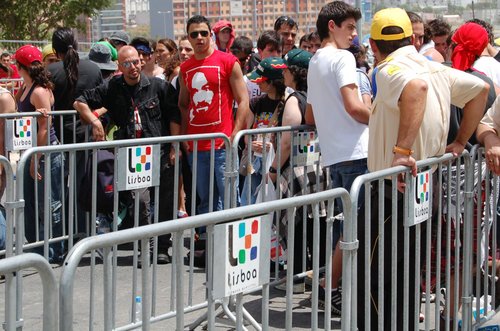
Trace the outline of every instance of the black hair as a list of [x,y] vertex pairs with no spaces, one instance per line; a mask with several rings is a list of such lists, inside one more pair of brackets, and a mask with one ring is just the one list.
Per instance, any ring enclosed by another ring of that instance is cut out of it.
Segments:
[[8,57],[9,56],[10,58],[11,54],[8,52],[3,52],[2,54],[1,52],[0,58]]
[[141,37],[137,37],[132,39],[129,45],[135,48],[136,48],[140,45],[144,45],[150,48],[150,49],[152,48],[151,45],[150,41],[148,39]]
[[328,28],[329,21],[333,21],[339,28],[346,19],[352,18],[358,21],[361,17],[361,13],[359,9],[352,6],[342,1],[333,1],[323,6],[318,16],[316,23],[316,28],[321,41],[329,37],[329,26]]
[[[398,49],[402,47],[412,45],[411,37],[407,37],[402,39],[389,41],[381,40],[373,40],[381,54],[388,55]],[[403,28],[396,26],[389,26],[391,27],[386,27],[382,29],[382,34],[384,35],[399,34],[403,33]]]
[[307,35],[307,37],[308,41],[312,41],[314,39],[319,39],[321,40],[317,31],[314,31]]
[[201,24],[203,23],[207,25],[210,32],[211,30],[211,28],[209,20],[204,16],[200,15],[194,15],[187,21],[186,30],[187,33],[191,24]]
[[249,38],[245,36],[239,36],[237,37],[236,37],[232,45],[231,46],[231,51],[235,50],[236,51],[240,51],[247,55],[247,56],[252,53],[253,45],[252,40]]
[[282,25],[286,25],[290,27],[290,28],[294,28],[298,29],[298,25],[293,18],[292,18],[288,16],[281,16],[277,18],[274,24],[274,31],[278,31],[280,30]]
[[278,49],[276,50],[281,50],[282,40],[282,39],[281,35],[277,32],[273,30],[268,30],[263,32],[262,33],[257,42],[257,48],[261,50],[265,49],[267,45],[272,45],[273,50]]
[[52,46],[56,53],[58,57],[63,58],[63,66],[68,80],[69,90],[72,95],[76,87],[79,75],[78,66],[79,63],[78,46],[76,39],[74,37],[72,30],[66,27],[58,27],[54,32],[52,36]]
[[289,65],[288,69],[292,75],[295,83],[296,84],[295,89],[296,91],[300,91],[307,92],[308,87],[307,83],[307,79],[308,69],[294,65]]
[[278,97],[280,99],[284,97],[286,89],[286,85],[284,83],[284,79],[282,76],[281,78],[273,79],[268,79],[266,82],[272,85],[276,90],[276,94]]
[[306,34],[302,36],[299,41],[299,48],[301,47],[302,43],[307,42],[308,42],[308,40],[309,34]]
[[483,27],[486,31],[488,35],[488,39],[489,43],[493,45],[494,44],[494,40],[493,27],[492,25],[485,21],[480,19],[475,18],[464,22],[467,23],[475,23]]
[[449,36],[451,33],[451,26],[447,22],[443,20],[438,18],[439,19],[434,19],[430,21],[427,23],[431,31],[433,37],[436,36]]
[[18,62],[17,65],[21,68],[25,70],[33,81],[34,85],[53,90],[54,86],[50,79],[50,74],[45,68],[42,63],[38,61],[33,61],[29,67],[27,67],[22,64]]
[[429,43],[432,39],[432,31],[429,25],[428,24],[424,24],[424,36],[423,43],[425,44]]

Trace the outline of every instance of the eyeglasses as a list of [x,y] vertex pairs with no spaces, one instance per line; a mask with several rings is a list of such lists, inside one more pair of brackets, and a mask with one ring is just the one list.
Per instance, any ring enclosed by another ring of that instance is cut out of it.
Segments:
[[126,61],[119,64],[122,65],[124,68],[128,68],[127,69],[132,67],[133,66],[138,66],[140,64],[140,60],[138,59],[134,59],[136,60]]
[[190,38],[193,39],[197,38],[199,34],[200,35],[203,37],[208,37],[209,33],[209,31],[203,30],[199,31],[194,31],[190,33],[189,34]]

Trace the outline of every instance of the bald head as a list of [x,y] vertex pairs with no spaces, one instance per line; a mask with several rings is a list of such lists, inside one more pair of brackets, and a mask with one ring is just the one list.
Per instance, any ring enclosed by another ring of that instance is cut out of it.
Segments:
[[137,51],[134,47],[126,45],[126,46],[121,47],[119,51],[118,52],[118,60],[120,63],[124,61],[125,59],[130,57],[134,57],[138,58],[139,56]]
[[118,53],[118,61],[119,69],[122,73],[126,83],[132,86],[137,84],[140,80],[141,65],[138,52],[134,47],[130,46],[123,46]]

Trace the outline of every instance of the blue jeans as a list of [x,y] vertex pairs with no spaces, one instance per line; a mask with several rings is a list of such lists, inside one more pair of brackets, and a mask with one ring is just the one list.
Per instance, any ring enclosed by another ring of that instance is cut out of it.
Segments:
[[[341,187],[346,189],[349,193],[354,180],[359,176],[368,173],[367,166],[367,158],[342,162],[330,165],[330,173],[332,188],[337,188]],[[334,226],[333,233],[333,242],[335,245],[341,234],[343,232],[342,225],[338,226]],[[358,210],[364,205],[364,185],[360,191],[358,198]],[[341,199],[336,199],[335,204],[335,215],[343,211]],[[339,224],[338,222],[333,224]]]
[[[210,151],[198,151],[197,156],[197,165],[196,188],[200,200],[197,205],[197,214],[203,214],[209,212],[209,198],[212,191],[210,187],[210,176],[214,177],[213,198],[213,211],[222,210],[224,209],[224,194],[225,184],[224,184],[226,165],[226,149],[219,149],[214,151],[214,173],[210,174]],[[188,161],[192,171],[193,171],[193,153],[189,153]]]
[[[257,187],[261,184],[262,178],[262,157],[257,156],[252,163],[252,166],[255,171],[254,173],[245,177],[244,185],[241,194],[241,206],[247,206],[245,205],[255,204],[257,196],[257,191],[256,193]],[[250,200],[248,200],[248,192],[250,189]]]
[[[26,238],[30,243],[36,241],[36,223],[39,223],[39,240],[43,242],[44,234],[44,190],[45,180],[44,176],[45,162],[45,157],[38,161],[40,166],[38,172],[42,175],[42,180],[38,182],[37,193],[38,201],[38,205],[35,204],[35,191],[34,180],[30,174],[30,161],[27,162],[24,171],[24,192],[25,206],[24,210],[25,234]],[[51,170],[50,172],[51,188],[49,204],[52,216],[52,234],[51,238],[56,238],[62,236],[62,197],[61,192],[62,188],[61,173],[62,169],[63,157],[61,153],[53,153],[50,155],[51,161]],[[53,262],[57,262],[61,260],[64,253],[64,246],[63,242],[56,242],[49,245],[49,261]],[[43,248],[37,247],[33,252],[42,253]],[[38,210],[38,219],[35,219],[36,215],[36,210]]]

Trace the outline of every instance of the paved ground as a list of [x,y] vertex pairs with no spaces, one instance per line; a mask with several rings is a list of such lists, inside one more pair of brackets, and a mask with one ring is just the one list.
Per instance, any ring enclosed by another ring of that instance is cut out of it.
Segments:
[[[90,264],[90,256],[83,259],[75,279],[74,312],[74,330],[90,330],[89,318],[91,314],[89,298],[93,288],[95,299],[93,306],[94,321],[91,326],[96,330],[103,330],[103,309],[102,286],[103,268],[98,258],[92,275]],[[117,272],[117,297],[116,326],[127,324],[130,317],[130,304],[132,288],[132,251],[120,251]],[[27,270],[23,276],[25,330],[41,330],[42,292],[40,279],[34,270]],[[157,288],[155,292],[157,297],[156,316],[169,311],[170,294],[171,264],[157,266]],[[310,330],[311,305],[309,300],[310,292],[294,295],[293,306],[294,315],[293,320],[293,330]],[[271,288],[270,295],[269,316],[271,330],[285,330],[285,293]],[[193,304],[204,302],[205,293],[203,269],[194,268]],[[252,316],[259,322],[261,321],[261,296],[257,293],[245,297],[245,307]],[[153,325],[152,330],[173,330],[175,326],[175,319],[169,319]],[[227,318],[221,315],[216,321],[217,330],[232,330],[235,326],[229,326],[230,322]],[[205,312],[200,310],[185,315],[185,324],[189,325]],[[340,330],[340,321],[338,317],[332,319],[331,328]],[[58,280],[63,268],[54,264],[53,266]],[[318,315],[320,327],[323,328],[323,312]],[[4,296],[4,285],[3,280],[0,284],[0,296]],[[140,289],[140,271],[137,279]],[[93,276],[95,280],[91,286],[90,280]],[[203,325],[195,329],[202,330]],[[254,327],[248,326],[249,331]],[[187,301],[187,290],[185,299]]]
[[[91,259],[89,254],[81,262],[75,278],[74,305],[74,330],[104,330],[103,317],[103,267],[100,259],[96,258],[95,267],[91,268]],[[131,308],[133,281],[133,250],[119,250],[118,257],[118,265],[116,269],[116,326],[122,326],[129,323],[131,316]],[[24,320],[24,330],[42,330],[42,288],[40,280],[35,270],[26,270],[23,277],[24,295],[24,308],[23,312]],[[158,316],[171,312],[170,302],[172,283],[172,264],[156,266],[156,280],[151,282],[157,284],[154,292],[156,297],[154,315]],[[309,299],[311,291],[300,294],[296,294],[293,298],[293,330],[311,330],[311,303]],[[285,330],[286,294],[271,287],[270,293],[269,312],[270,330]],[[204,268],[193,268],[193,277],[192,298],[191,305],[195,305],[204,301],[205,295],[205,279]],[[261,323],[262,302],[260,292],[244,297],[244,306],[257,322]],[[175,318],[170,318],[153,324],[151,330],[175,330]],[[216,321],[216,330],[233,330],[234,326],[227,317],[222,314]],[[184,323],[188,326],[204,314],[205,310],[198,310],[185,315]],[[431,313],[426,317],[428,330],[434,330],[434,304],[431,304]],[[188,282],[189,268],[184,265],[185,275],[184,281],[185,295],[185,304],[188,305]],[[334,330],[340,330],[340,320],[337,316],[331,319],[330,327]],[[322,311],[318,315],[319,328],[324,329],[324,315]],[[53,264],[53,269],[59,281],[62,267]],[[141,280],[140,268],[137,277],[137,294],[140,294]],[[5,286],[3,281],[0,281],[0,297],[4,297]],[[488,323],[488,326],[498,325],[500,318],[495,318]],[[4,311],[0,310],[0,320],[4,320]],[[426,330],[426,325],[422,322],[419,330]],[[204,330],[205,323],[194,330]],[[254,330],[253,326],[247,326],[248,330]],[[500,329],[486,329],[491,331]]]

